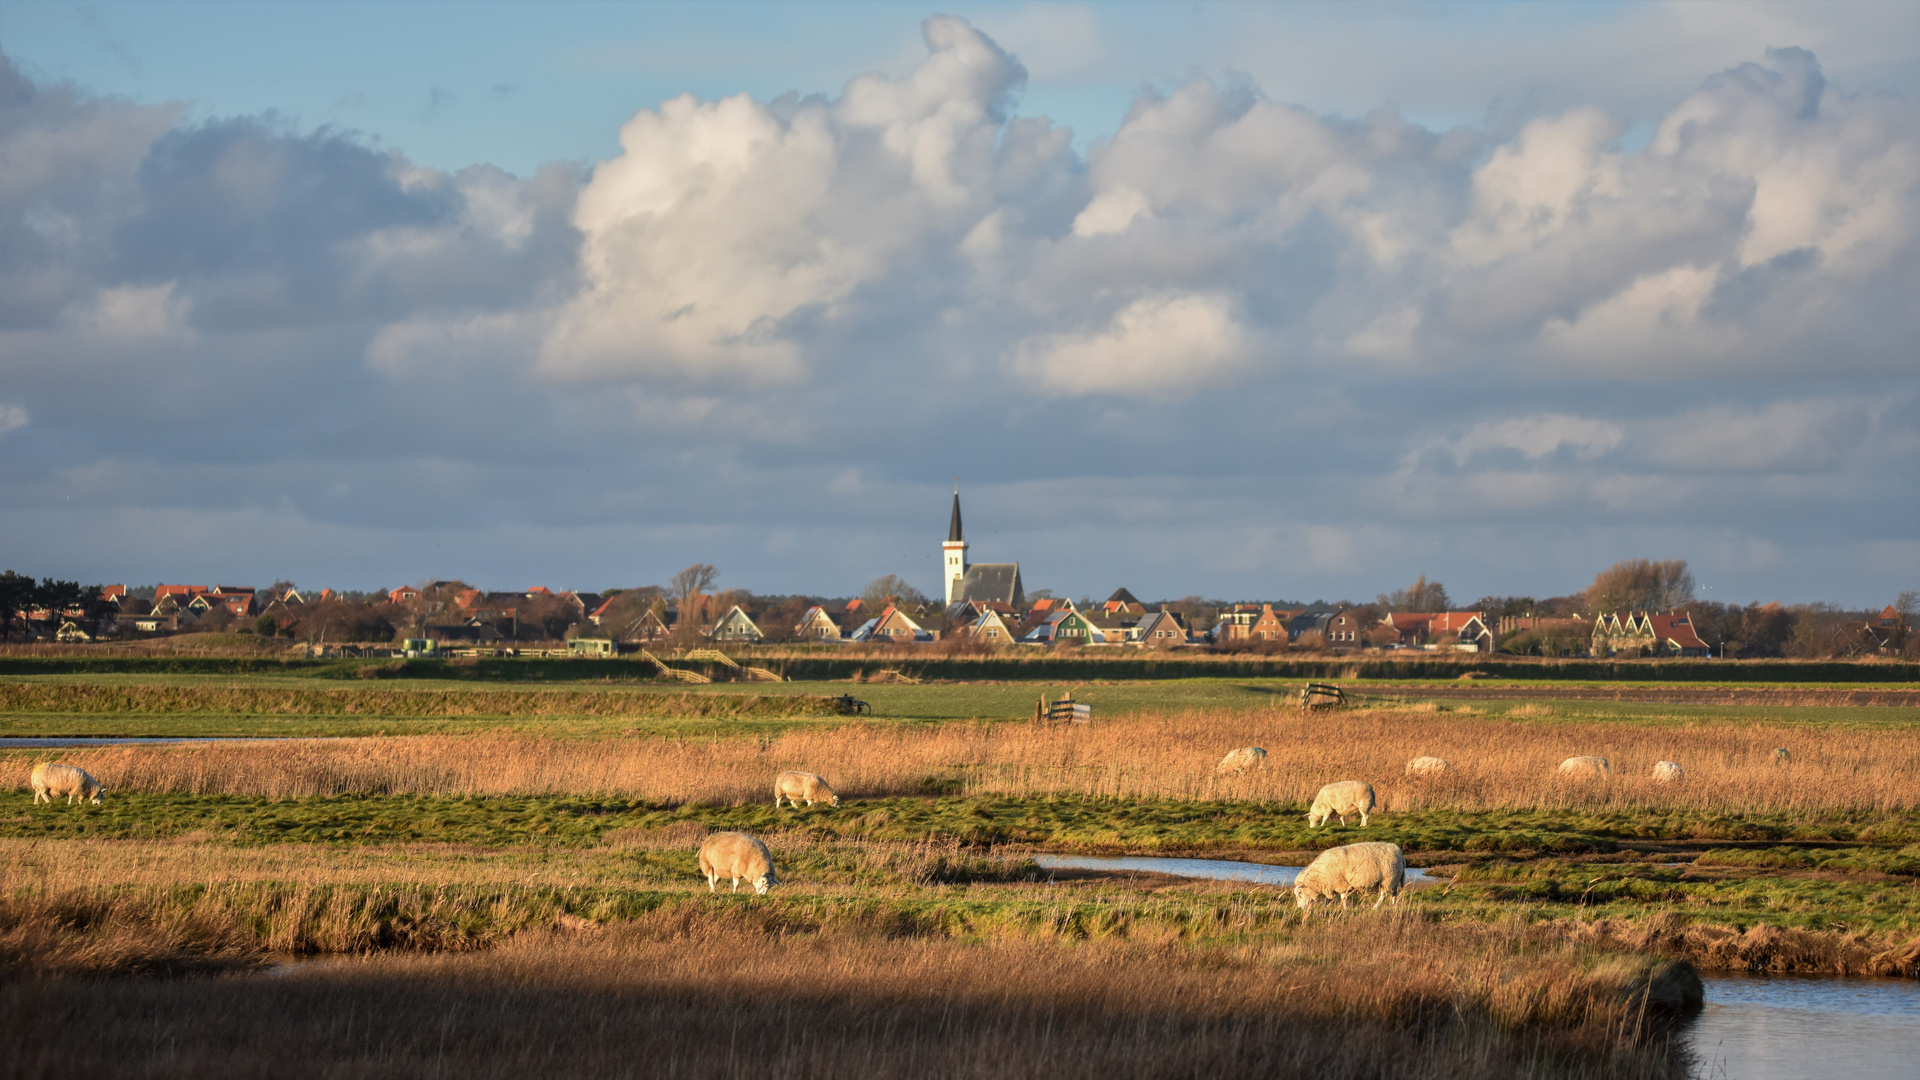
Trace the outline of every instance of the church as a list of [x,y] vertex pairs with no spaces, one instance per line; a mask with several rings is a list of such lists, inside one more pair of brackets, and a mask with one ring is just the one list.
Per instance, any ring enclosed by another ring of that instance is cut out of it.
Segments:
[[970,564],[967,559],[968,545],[964,538],[959,493],[956,485],[953,502],[948,539],[942,544],[945,579],[945,601],[948,606],[964,601],[1004,602],[1017,611],[1024,607],[1024,593],[1018,563]]

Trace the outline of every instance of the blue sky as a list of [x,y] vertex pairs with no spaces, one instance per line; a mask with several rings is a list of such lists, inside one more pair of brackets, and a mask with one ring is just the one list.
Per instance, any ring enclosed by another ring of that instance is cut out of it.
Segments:
[[1021,559],[1030,584],[1069,593],[1362,599],[1428,573],[1457,595],[1569,593],[1620,557],[1690,558],[1710,597],[1879,603],[1920,583],[1920,416],[1911,301],[1920,265],[1920,4],[1526,4],[66,4],[16,0],[0,8],[0,493],[0,558],[22,572],[118,581],[272,579],[354,588],[457,575],[492,587],[640,585],[708,560],[737,588],[844,594],[889,571],[935,583],[948,485],[962,477],[976,559]]

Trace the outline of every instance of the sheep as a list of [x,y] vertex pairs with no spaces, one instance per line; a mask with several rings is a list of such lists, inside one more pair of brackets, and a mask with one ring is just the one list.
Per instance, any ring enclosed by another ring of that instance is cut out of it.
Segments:
[[1405,774],[1409,776],[1431,776],[1446,773],[1451,769],[1450,763],[1444,759],[1432,756],[1420,756],[1411,760],[1406,767]]
[[786,771],[777,776],[773,787],[775,807],[779,808],[784,797],[791,808],[797,808],[800,800],[804,799],[810,808],[816,800],[828,802],[833,807],[840,807],[840,798],[821,777],[813,773]]
[[1348,780],[1327,784],[1320,789],[1312,805],[1308,816],[1310,827],[1316,828],[1324,824],[1329,817],[1337,815],[1344,826],[1347,813],[1359,813],[1364,828],[1368,823],[1368,815],[1376,806],[1375,794],[1371,785],[1365,782]]
[[1293,891],[1298,908],[1309,911],[1317,901],[1338,895],[1343,909],[1347,907],[1350,893],[1376,891],[1380,894],[1374,906],[1376,910],[1391,896],[1397,908],[1399,894],[1405,885],[1406,863],[1402,849],[1395,844],[1380,842],[1364,842],[1332,848],[1321,853],[1296,877]]
[[770,853],[760,838],[743,832],[723,832],[708,836],[699,849],[699,865],[709,884],[710,892],[717,892],[717,880],[731,878],[733,892],[737,892],[740,881],[744,878],[752,884],[756,895],[765,895],[771,886],[780,884]]
[[1558,767],[1557,771],[1560,776],[1578,779],[1597,779],[1611,777],[1610,763],[1606,757],[1592,756],[1575,756],[1564,760]]
[[52,796],[64,795],[69,806],[77,796],[96,805],[102,803],[103,785],[83,769],[61,762],[41,762],[34,767],[30,776],[30,782],[35,794],[34,803],[53,802]]
[[1237,773],[1263,765],[1268,753],[1264,749],[1255,745],[1234,750],[1223,757],[1216,767],[1215,774]]
[[1670,761],[1659,761],[1653,767],[1651,775],[1656,782],[1671,782],[1681,780],[1684,776],[1684,769],[1677,763]]

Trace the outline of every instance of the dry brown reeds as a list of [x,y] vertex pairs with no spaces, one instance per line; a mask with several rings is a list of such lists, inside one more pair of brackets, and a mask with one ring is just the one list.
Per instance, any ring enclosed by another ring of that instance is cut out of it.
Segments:
[[42,1076],[546,1076],[1036,1077],[1311,1076],[1326,1078],[1555,1077],[1666,1077],[1680,1074],[1647,1007],[1648,990],[1685,992],[1686,971],[1628,957],[1606,959],[1527,927],[1448,929],[1405,918],[1333,921],[1304,930],[1286,942],[1204,951],[1134,942],[952,941],[853,931],[791,936],[766,907],[686,902],[596,934],[526,934],[484,955],[371,957],[295,968],[280,975],[169,981],[2,981],[0,993],[12,1074]]
[[826,715],[835,711],[831,699],[817,695],[675,694],[617,689],[579,690],[549,689],[333,689],[0,682],[0,712],[102,715],[229,714],[316,717],[353,716],[450,718],[606,716],[713,718]]
[[[1052,728],[1013,724],[952,723],[926,728],[860,723],[767,736],[569,740],[502,734],[100,748],[35,754],[78,763],[113,789],[290,797],[350,793],[603,795],[663,802],[741,803],[768,798],[772,776],[790,767],[818,772],[852,797],[912,794],[944,779],[968,794],[1260,799],[1303,804],[1328,780],[1372,781],[1383,809],[1662,808],[1763,813],[1806,809],[1892,811],[1920,806],[1920,732],[1906,729],[1819,729],[1753,722],[1705,721],[1689,724],[1531,723],[1456,714],[1365,709],[1320,715],[1278,710],[1190,711]],[[1579,782],[1554,775],[1564,757],[1591,754],[1611,759],[1612,778]],[[1213,772],[1222,752],[1246,744],[1268,749],[1264,767],[1226,778]],[[1430,779],[1403,776],[1406,761],[1424,753],[1446,758],[1454,768]],[[1687,768],[1684,782],[1657,784],[1648,774],[1658,760],[1678,761]],[[1793,747],[1792,762],[1779,765],[1771,755],[1775,746]],[[16,755],[21,783],[30,761]]]

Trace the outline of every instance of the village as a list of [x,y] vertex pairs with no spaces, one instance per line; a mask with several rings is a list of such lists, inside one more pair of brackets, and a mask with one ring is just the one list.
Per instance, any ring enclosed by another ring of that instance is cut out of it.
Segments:
[[1580,594],[1549,598],[1489,596],[1467,606],[1452,605],[1443,586],[1424,579],[1368,603],[1207,600],[1196,596],[1147,603],[1123,586],[1100,601],[1026,591],[1019,563],[973,563],[956,490],[942,551],[943,595],[931,598],[894,574],[877,578],[857,597],[763,596],[714,588],[719,569],[700,563],[680,571],[668,585],[586,592],[537,586],[520,591],[486,591],[452,579],[367,593],[305,590],[285,581],[268,588],[170,583],[135,589],[0,575],[0,620],[5,639],[81,645],[215,632],[288,640],[312,656],[501,655],[609,657],[655,649],[866,646],[979,651],[1031,648],[1335,654],[1384,650],[1606,658],[1854,657],[1903,655],[1914,648],[1911,593],[1877,612],[1844,612],[1830,605],[1722,605],[1696,601],[1685,562],[1625,561],[1603,572]]

